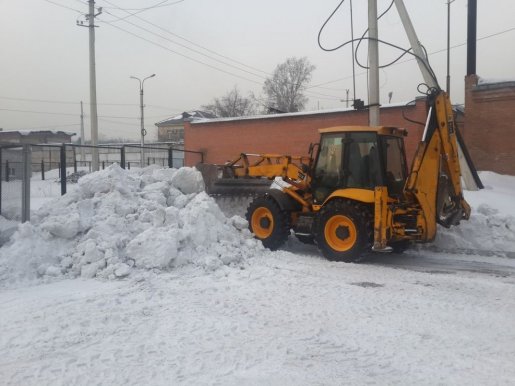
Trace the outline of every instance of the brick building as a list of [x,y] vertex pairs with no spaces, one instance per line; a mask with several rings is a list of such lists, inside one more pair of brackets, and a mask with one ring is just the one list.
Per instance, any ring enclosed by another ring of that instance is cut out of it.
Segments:
[[478,170],[489,170],[504,174],[515,175],[515,81],[489,81],[481,79],[476,75],[468,75],[465,80],[465,127],[463,131],[465,142]]
[[[204,152],[204,163],[222,163],[235,158],[240,152],[257,153],[276,153],[292,155],[307,155],[310,143],[318,142],[319,138],[318,129],[323,128],[344,125],[368,125],[368,110],[358,111],[350,109],[340,109],[311,112],[306,112],[235,118],[200,120],[185,122],[184,145],[186,149]],[[389,105],[381,108],[381,125],[402,127],[408,129],[408,135],[405,139],[408,162],[412,159],[423,132],[423,126],[407,121],[402,114],[414,121],[425,122],[427,114],[426,102],[425,98],[417,98],[413,105]],[[198,162],[198,158],[186,153],[185,158],[185,164],[191,166]]]

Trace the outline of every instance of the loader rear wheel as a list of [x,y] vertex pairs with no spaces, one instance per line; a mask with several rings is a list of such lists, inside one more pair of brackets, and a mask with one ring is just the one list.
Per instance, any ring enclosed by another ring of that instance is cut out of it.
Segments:
[[289,213],[281,209],[272,196],[266,195],[258,197],[250,204],[247,210],[246,217],[249,223],[249,228],[256,238],[260,239],[265,247],[275,250],[285,243],[290,233],[291,223]]
[[371,232],[370,214],[367,208],[351,201],[339,200],[334,200],[321,209],[317,217],[315,226],[316,232],[315,239],[319,248],[327,259],[335,261],[352,262],[358,261],[370,242]]

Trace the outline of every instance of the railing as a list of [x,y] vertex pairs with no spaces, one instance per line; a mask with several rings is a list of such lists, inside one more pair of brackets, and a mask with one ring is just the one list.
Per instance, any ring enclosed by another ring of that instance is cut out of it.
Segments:
[[[184,153],[191,153],[199,155],[199,162],[203,162],[204,157],[202,152],[183,149],[169,145],[158,146],[154,145],[144,146],[145,154],[145,162],[142,166],[140,154],[141,146],[132,144],[112,145],[101,145],[97,146],[89,145],[63,144],[0,144],[0,214],[7,219],[24,222],[30,219],[30,201],[31,195],[30,182],[31,178],[44,180],[49,178],[53,178],[60,183],[60,195],[66,194],[68,182],[76,182],[81,175],[92,171],[92,151],[85,152],[85,150],[97,149],[99,157],[99,168],[103,169],[117,162],[122,168],[143,167],[154,164],[164,167],[183,167]],[[54,195],[56,190],[51,189]]]

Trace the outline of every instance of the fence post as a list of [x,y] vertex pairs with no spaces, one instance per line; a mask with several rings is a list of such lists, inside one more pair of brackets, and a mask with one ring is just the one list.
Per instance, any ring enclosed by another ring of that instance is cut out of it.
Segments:
[[173,150],[171,146],[170,146],[168,150],[168,166],[169,168],[173,168]]
[[148,157],[147,160],[147,166],[151,165],[150,164],[150,157]]
[[5,179],[6,182],[9,182],[9,177],[10,171],[9,166],[9,162],[7,159],[5,165],[5,170],[6,174]]
[[66,193],[67,185],[66,166],[66,147],[64,143],[60,148],[60,168],[61,188],[61,195],[67,194]]
[[75,146],[72,146],[73,153],[74,165],[74,173],[77,174],[77,163],[76,150]]
[[105,168],[105,161],[102,161],[102,170],[106,169]]
[[120,150],[121,167],[124,169],[126,168],[125,161],[126,163],[125,156],[125,146],[122,146]]
[[22,154],[23,158],[22,162],[23,166],[22,175],[22,211],[21,215],[22,219],[22,222],[30,221],[30,191],[31,169],[31,149],[30,145],[23,145],[23,149]]
[[128,168],[130,171],[130,160],[128,163]]

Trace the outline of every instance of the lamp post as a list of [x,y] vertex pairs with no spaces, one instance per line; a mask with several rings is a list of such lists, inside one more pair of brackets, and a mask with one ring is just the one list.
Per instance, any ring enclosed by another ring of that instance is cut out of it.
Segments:
[[143,100],[144,90],[143,88],[145,80],[149,79],[150,78],[155,77],[156,74],[153,74],[141,80],[139,77],[130,76],[131,79],[135,79],[139,81],[140,95],[140,101],[141,123],[141,137],[140,142],[141,146],[140,153],[141,158],[140,163],[140,167],[144,167],[145,163],[144,142],[144,137],[146,134],[144,127],[144,105]]

